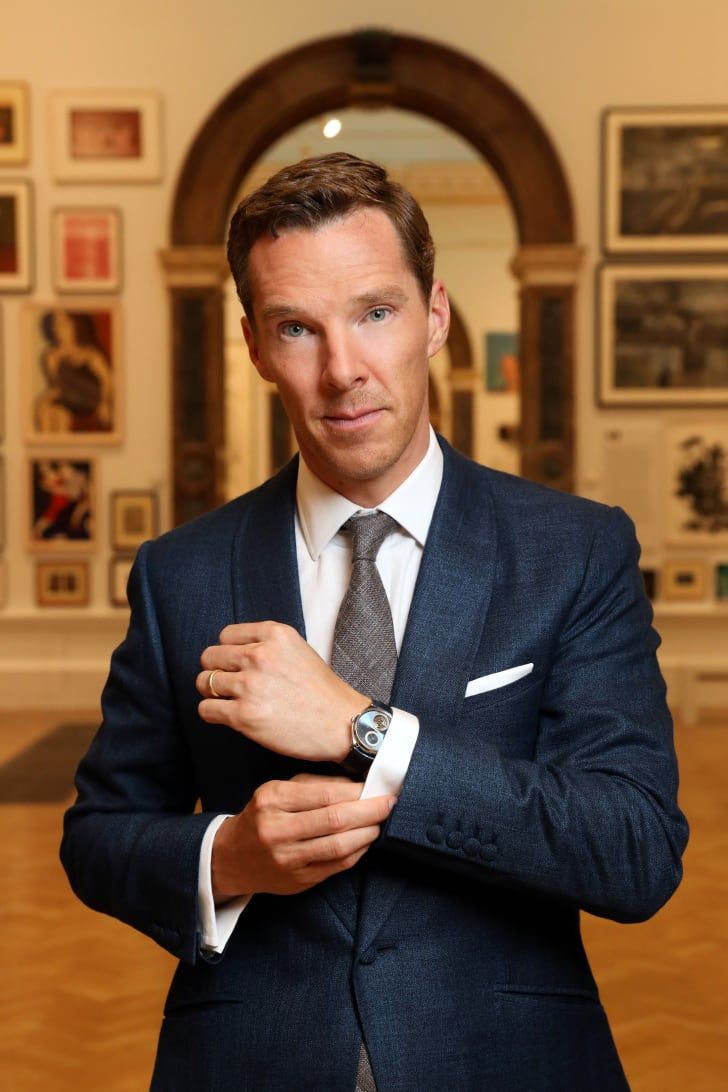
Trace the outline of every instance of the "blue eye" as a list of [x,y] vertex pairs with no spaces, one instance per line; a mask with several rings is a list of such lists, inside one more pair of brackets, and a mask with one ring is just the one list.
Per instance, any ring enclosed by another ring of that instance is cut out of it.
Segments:
[[390,314],[389,308],[383,307],[378,307],[369,312],[369,317],[375,322],[380,322]]
[[285,335],[294,338],[300,338],[305,333],[306,327],[301,323],[295,322],[285,323],[282,329]]

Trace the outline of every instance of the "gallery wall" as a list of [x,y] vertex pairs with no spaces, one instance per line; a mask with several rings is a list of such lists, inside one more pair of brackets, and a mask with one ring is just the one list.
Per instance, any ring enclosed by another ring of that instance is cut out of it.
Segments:
[[[584,248],[576,328],[577,491],[633,509],[647,545],[646,565],[660,569],[668,559],[692,559],[696,551],[668,545],[664,477],[670,428],[706,428],[725,424],[725,408],[606,409],[598,407],[595,392],[595,270],[600,261],[600,116],[607,106],[722,105],[728,96],[725,61],[728,10],[722,0],[697,0],[691,6],[647,0],[514,0],[506,6],[491,0],[472,0],[426,9],[412,0],[371,0],[365,7],[314,0],[306,5],[274,1],[265,11],[230,0],[192,0],[182,8],[168,0],[85,3],[80,0],[30,0],[16,7],[0,38],[0,81],[24,81],[30,92],[30,146],[27,164],[0,167],[0,181],[30,181],[33,201],[32,291],[3,295],[1,302],[4,426],[5,605],[0,616],[0,705],[20,707],[42,669],[45,682],[38,703],[86,704],[95,700],[108,652],[125,627],[125,611],[109,600],[109,562],[115,552],[110,535],[109,496],[115,491],[146,490],[158,496],[162,529],[169,522],[170,428],[168,298],[157,252],[169,243],[169,219],[176,178],[195,132],[227,91],[260,64],[306,40],[377,26],[438,40],[492,69],[526,100],[551,136],[572,187],[578,243]],[[51,210],[71,205],[96,205],[120,210],[122,223],[122,287],[113,297],[121,315],[121,414],[119,442],[88,447],[98,466],[97,542],[87,556],[90,579],[89,603],[84,608],[42,607],[37,603],[36,554],[28,549],[28,435],[22,412],[22,313],[28,302],[51,304],[55,298],[50,261]],[[61,182],[50,151],[58,91],[153,91],[161,114],[161,163],[154,181]],[[721,675],[726,617],[712,595],[700,603],[660,606],[675,697],[694,698],[696,658]],[[708,544],[696,552],[710,566],[728,558],[728,549]]]

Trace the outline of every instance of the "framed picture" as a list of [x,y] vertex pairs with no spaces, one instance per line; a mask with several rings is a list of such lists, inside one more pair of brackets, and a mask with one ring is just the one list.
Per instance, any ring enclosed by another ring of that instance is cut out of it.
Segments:
[[0,179],[0,292],[22,292],[30,290],[32,286],[32,200],[30,183],[25,181],[15,181]]
[[143,91],[84,91],[55,91],[51,97],[51,147],[54,178],[60,182],[156,182],[161,176],[161,141],[160,102],[156,93]]
[[55,455],[45,455],[29,459],[29,489],[28,544],[30,550],[49,552],[87,551],[95,549],[97,539],[96,522],[96,498],[97,476],[95,459]]
[[728,425],[704,423],[692,426],[674,426],[666,430],[667,536],[669,541],[681,545],[719,546],[728,544]]
[[609,253],[711,253],[728,250],[728,108],[609,109],[603,117],[603,243]]
[[118,556],[110,558],[109,569],[109,596],[111,605],[117,607],[129,607],[126,590],[129,577],[134,560],[134,556]]
[[662,599],[670,601],[698,601],[704,599],[707,591],[707,566],[705,561],[697,559],[693,560],[670,560],[663,563],[661,575]]
[[36,595],[38,605],[45,607],[85,606],[89,603],[90,595],[89,566],[86,561],[41,561],[36,564]]
[[53,210],[51,219],[53,287],[57,292],[117,292],[121,286],[121,215],[119,210],[108,208],[61,208]]
[[0,166],[26,164],[29,157],[28,90],[27,85],[19,82],[0,82]]
[[597,332],[598,390],[600,403],[609,406],[715,406],[728,404],[728,265],[603,265],[598,271],[598,325]]
[[158,534],[158,508],[157,495],[152,491],[130,491],[116,491],[111,494],[111,512],[110,537],[112,548],[116,550],[132,551],[137,549],[142,543]]
[[518,392],[520,388],[520,383],[518,349],[518,334],[513,332],[490,332],[485,334],[485,360],[486,364],[485,379],[486,390],[490,392],[501,391],[509,391]]
[[26,437],[29,443],[95,443],[117,443],[121,437],[120,315],[116,304],[78,299],[54,304],[27,304],[22,314],[22,395]]
[[716,564],[715,569],[715,591],[717,599],[728,603],[728,562],[721,562]]

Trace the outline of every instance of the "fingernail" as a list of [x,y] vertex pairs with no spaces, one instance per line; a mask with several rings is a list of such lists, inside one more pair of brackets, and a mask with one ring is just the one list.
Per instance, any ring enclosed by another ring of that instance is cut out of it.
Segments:
[[389,808],[390,812],[391,812],[398,801],[396,796],[393,796],[389,798]]

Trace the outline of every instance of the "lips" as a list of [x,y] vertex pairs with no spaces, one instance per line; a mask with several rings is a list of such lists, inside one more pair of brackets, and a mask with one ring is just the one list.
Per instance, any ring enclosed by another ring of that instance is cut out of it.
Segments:
[[384,410],[380,408],[361,408],[356,410],[346,411],[340,411],[339,413],[323,416],[322,420],[331,427],[341,430],[351,430],[364,427],[378,419]]

